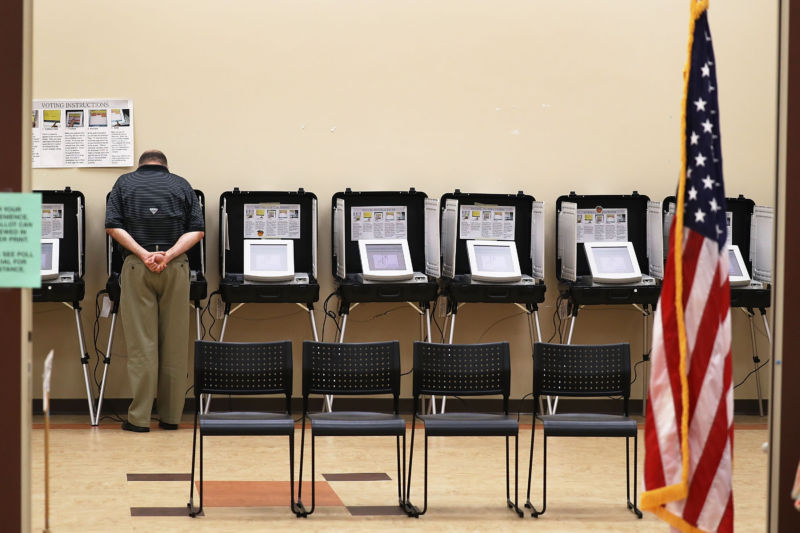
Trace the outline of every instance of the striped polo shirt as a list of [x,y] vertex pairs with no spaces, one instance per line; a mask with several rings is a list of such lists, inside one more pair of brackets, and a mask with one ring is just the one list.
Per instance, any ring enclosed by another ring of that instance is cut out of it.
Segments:
[[128,232],[140,245],[149,250],[168,250],[185,232],[204,231],[204,222],[201,206],[194,191],[188,181],[177,175],[170,173],[166,167],[159,165],[143,165],[133,172],[120,176],[114,185],[107,199],[105,228],[121,228]]

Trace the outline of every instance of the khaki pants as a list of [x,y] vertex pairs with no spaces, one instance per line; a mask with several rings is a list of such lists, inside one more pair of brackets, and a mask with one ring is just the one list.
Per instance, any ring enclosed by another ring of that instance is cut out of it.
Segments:
[[120,311],[128,350],[128,373],[133,396],[128,412],[128,422],[138,426],[149,426],[153,401],[157,394],[157,410],[161,421],[174,424],[179,423],[183,409],[187,382],[189,323],[187,304],[189,300],[189,264],[185,254],[173,259],[161,273],[151,272],[137,256],[131,254],[125,259],[120,277],[121,291]]

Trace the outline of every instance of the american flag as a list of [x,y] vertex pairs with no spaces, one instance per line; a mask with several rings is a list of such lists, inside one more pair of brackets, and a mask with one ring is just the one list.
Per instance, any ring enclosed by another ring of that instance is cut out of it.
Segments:
[[[733,531],[732,453],[733,449],[733,398],[731,356],[730,303],[725,196],[723,183],[715,63],[707,16],[706,0],[692,4],[693,31],[686,86],[683,163],[685,170],[677,197],[677,211],[670,234],[670,247],[660,301],[654,322],[650,392],[645,424],[645,490],[641,507],[652,512],[682,531]],[[683,238],[675,243],[676,233]]]

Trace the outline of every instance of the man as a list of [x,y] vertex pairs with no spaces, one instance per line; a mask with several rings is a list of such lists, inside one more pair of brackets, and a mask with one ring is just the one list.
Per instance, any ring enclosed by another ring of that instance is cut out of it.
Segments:
[[166,156],[156,149],[141,154],[137,171],[119,176],[107,200],[105,225],[107,233],[122,246],[125,257],[120,277],[121,293],[120,311],[128,349],[128,371],[133,397],[122,429],[137,432],[149,432],[153,399],[156,395],[160,428],[172,430],[177,429],[184,405],[188,356],[189,320],[187,305],[189,298],[190,274],[186,252],[204,236],[204,221],[200,204],[190,184],[183,178],[169,172]]

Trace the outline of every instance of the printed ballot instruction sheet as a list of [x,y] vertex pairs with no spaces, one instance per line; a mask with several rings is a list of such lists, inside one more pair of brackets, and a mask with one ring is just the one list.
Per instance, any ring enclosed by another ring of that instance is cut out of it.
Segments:
[[33,101],[32,120],[32,168],[122,167],[134,166],[133,102],[129,99],[100,99],[46,100],[38,99]]
[[407,206],[353,206],[350,208],[351,214],[351,241],[371,239],[407,239]]
[[51,239],[64,237],[64,204],[42,204],[41,209],[41,238]]
[[515,239],[515,219],[516,215],[514,206],[466,205],[461,205],[459,209],[459,239],[511,240]]
[[244,204],[244,238],[268,238],[297,239],[301,238],[300,219],[300,204],[261,203],[256,204]]
[[577,210],[577,243],[592,242],[628,242],[628,212],[626,208],[604,208],[599,206],[594,208]]

